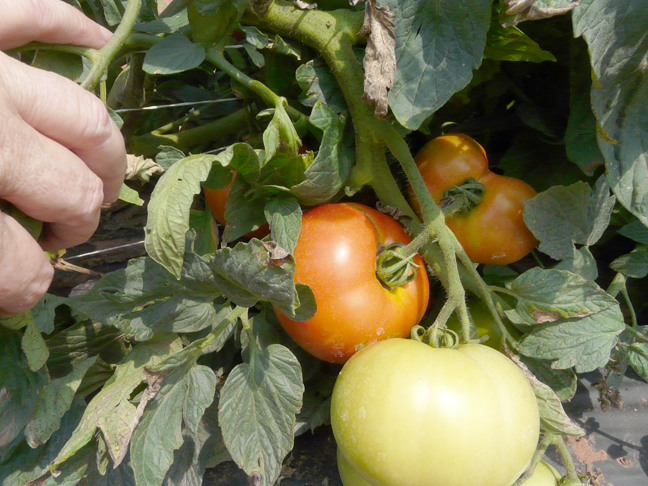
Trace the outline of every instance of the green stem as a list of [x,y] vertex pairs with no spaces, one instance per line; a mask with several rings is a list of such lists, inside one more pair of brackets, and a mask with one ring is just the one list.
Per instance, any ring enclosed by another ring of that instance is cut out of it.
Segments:
[[625,326],[625,331],[631,334],[637,339],[644,342],[648,342],[648,337],[640,332],[634,327],[626,325]]
[[245,122],[247,118],[247,109],[243,108],[231,114],[209,123],[176,133],[169,134],[159,133],[156,131],[144,135],[138,136],[132,138],[132,149],[135,154],[149,156],[155,155],[158,151],[159,146],[164,145],[172,146],[183,151],[201,144],[236,133]]
[[566,445],[562,436],[550,434],[551,436],[551,441],[557,448],[563,461],[563,463],[566,469],[566,475],[568,480],[574,482],[580,482],[580,479],[576,470],[573,460],[569,451]]
[[627,289],[627,285],[626,287],[625,284],[621,291],[622,295],[630,313],[631,321],[633,327],[638,327],[638,323],[636,314]]
[[625,289],[626,283],[626,278],[622,273],[617,273],[607,289],[607,293],[611,295],[615,299],[619,292],[621,292],[624,287]]
[[123,46],[137,20],[141,8],[142,0],[128,0],[128,2],[121,22],[108,43],[98,51],[97,58],[92,67],[88,75],[81,85],[84,88],[93,91],[108,68],[109,65]]
[[66,44],[48,44],[37,42],[34,42],[18,47],[9,51],[9,53],[18,53],[35,50],[50,50],[68,53],[84,57],[94,63],[98,58],[98,50],[86,47]]

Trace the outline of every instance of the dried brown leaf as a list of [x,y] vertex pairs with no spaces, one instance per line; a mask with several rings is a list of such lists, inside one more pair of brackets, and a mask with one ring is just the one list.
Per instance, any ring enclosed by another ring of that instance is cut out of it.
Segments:
[[142,156],[136,156],[128,153],[127,158],[127,169],[125,177],[126,180],[132,180],[137,179],[143,182],[148,182],[152,176],[160,174],[164,172],[164,169],[158,164],[154,160],[146,158]]
[[[535,5],[538,0],[503,0],[505,6],[509,6],[506,10],[506,15],[517,15],[521,17],[516,23],[523,20],[535,20],[547,18],[566,13],[578,6],[581,0],[572,0],[569,5],[561,7],[539,7]],[[512,25],[510,24],[505,24],[505,26]]]
[[363,99],[376,109],[374,113],[376,117],[385,117],[388,112],[388,93],[393,85],[396,68],[394,27],[395,16],[390,11],[388,7],[378,7],[375,0],[368,0],[366,4],[364,23],[359,35],[368,38],[364,59],[364,68],[365,74]]

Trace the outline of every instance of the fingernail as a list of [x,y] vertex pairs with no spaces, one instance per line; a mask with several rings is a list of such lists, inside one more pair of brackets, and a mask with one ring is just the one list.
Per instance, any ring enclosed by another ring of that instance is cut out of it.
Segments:
[[102,36],[106,43],[112,38],[113,34],[111,31],[106,28],[102,27],[101,28]]

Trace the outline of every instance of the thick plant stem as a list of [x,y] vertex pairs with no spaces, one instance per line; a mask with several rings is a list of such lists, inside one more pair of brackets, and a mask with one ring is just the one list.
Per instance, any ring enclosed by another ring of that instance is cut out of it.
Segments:
[[565,466],[567,479],[575,483],[580,481],[573,460],[569,451],[566,445],[562,436],[558,435],[552,435],[552,443],[556,446]]
[[[352,193],[363,185],[370,185],[384,204],[396,207],[412,218],[412,228],[415,235],[423,230],[420,222],[403,196],[388,167],[384,153],[384,142],[404,167],[408,179],[417,178],[417,195],[421,204],[427,232],[439,240],[438,244],[425,244],[421,253],[448,292],[451,311],[442,313],[442,317],[456,309],[463,328],[464,339],[468,340],[470,326],[465,301],[465,292],[459,274],[456,253],[464,251],[446,226],[443,214],[427,192],[406,143],[385,121],[376,119],[370,106],[362,100],[364,72],[353,51],[353,47],[364,16],[361,12],[340,11],[336,12],[302,11],[284,1],[276,0],[260,20],[274,32],[297,40],[319,51],[326,60],[343,92],[353,119],[356,136],[356,162],[348,181],[348,192]],[[497,314],[487,287],[481,279],[468,259],[460,257],[466,267],[464,273],[467,286],[488,303],[493,313]]]
[[156,130],[150,133],[134,137],[132,138],[133,148],[133,152],[139,155],[151,156],[155,155],[158,151],[159,146],[164,145],[172,146],[181,150],[185,150],[198,145],[223,137],[236,133],[247,118],[248,114],[245,107],[231,114],[209,123],[205,124],[186,130],[175,133],[161,133]]
[[98,52],[96,61],[94,62],[88,75],[81,85],[84,88],[93,91],[101,80],[101,78],[108,68],[109,64],[113,60],[124,44],[137,20],[141,8],[142,0],[128,0],[126,8],[121,22],[110,41],[102,48]]

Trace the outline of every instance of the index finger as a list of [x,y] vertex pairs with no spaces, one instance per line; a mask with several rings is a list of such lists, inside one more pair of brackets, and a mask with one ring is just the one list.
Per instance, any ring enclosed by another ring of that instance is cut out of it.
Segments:
[[85,46],[97,49],[103,47],[112,35],[109,30],[92,21],[77,9],[61,0],[0,0],[0,10],[3,16],[0,25],[0,50],[14,48],[35,41],[48,43],[71,44]]

